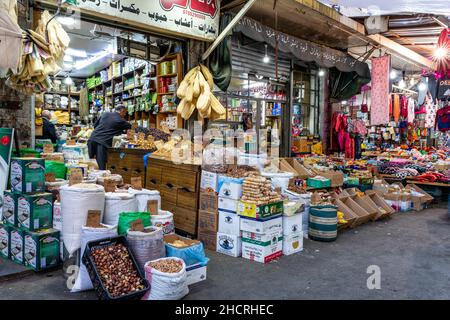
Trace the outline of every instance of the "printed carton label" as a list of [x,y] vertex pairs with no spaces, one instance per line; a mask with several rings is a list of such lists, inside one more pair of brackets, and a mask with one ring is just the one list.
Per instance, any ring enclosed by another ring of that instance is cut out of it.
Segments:
[[22,192],[22,180],[23,176],[22,169],[21,165],[16,161],[13,161],[11,165],[11,185],[13,189],[17,191]]
[[0,254],[5,257],[8,257],[9,247],[9,234],[6,228],[0,226]]
[[31,227],[30,226],[30,222],[31,208],[29,203],[25,197],[19,197],[18,202],[18,222],[27,228]]
[[11,245],[10,250],[13,261],[14,260],[18,262],[23,263],[23,239],[21,234],[17,231],[12,231],[11,234]]
[[3,209],[3,217],[8,223],[13,224],[15,223],[15,219],[14,215],[15,211],[15,202],[14,197],[8,194],[5,194],[4,196]]
[[26,235],[24,241],[24,253],[25,263],[35,268],[37,267],[37,245],[35,241],[31,235]]

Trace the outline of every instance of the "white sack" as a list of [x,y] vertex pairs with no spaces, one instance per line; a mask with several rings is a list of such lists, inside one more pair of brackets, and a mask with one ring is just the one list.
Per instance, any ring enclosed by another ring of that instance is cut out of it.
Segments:
[[134,194],[124,193],[117,193],[109,192],[105,194],[105,205],[103,219],[103,223],[110,225],[117,225],[118,223],[120,213],[125,212],[138,212],[138,203]]
[[135,195],[138,203],[138,211],[141,212],[147,212],[147,205],[149,200],[157,200],[158,202],[158,210],[161,210],[161,197],[159,191],[155,190],[150,190],[144,189],[140,190],[136,190],[132,188],[128,188],[128,192]]
[[127,236],[127,240],[131,250],[140,268],[144,271],[144,267],[146,262],[165,257],[165,247],[163,239],[163,232],[161,228],[151,226],[151,227],[144,228],[146,232],[134,231],[128,231]]
[[88,242],[107,238],[117,236],[117,226],[104,225],[103,224],[104,228],[95,228],[87,227],[83,226],[81,233],[81,244],[80,267],[77,278],[71,292],[85,291],[93,289],[93,285],[90,278],[86,267],[82,261],[82,259],[86,246]]
[[70,256],[81,247],[81,232],[82,228],[86,223],[87,215],[89,210],[99,210],[103,213],[105,202],[105,193],[103,187],[95,184],[77,184],[72,186],[63,186],[60,191],[61,209],[61,213],[64,218],[62,225],[62,235],[64,240],[64,244]]

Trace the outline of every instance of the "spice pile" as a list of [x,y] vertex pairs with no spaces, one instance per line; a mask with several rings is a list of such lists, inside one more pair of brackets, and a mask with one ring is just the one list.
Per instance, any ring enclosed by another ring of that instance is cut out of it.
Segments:
[[268,179],[253,173],[244,179],[243,188],[243,192],[242,201],[253,204],[259,205],[282,201],[281,196],[278,192],[273,191],[271,183]]
[[174,259],[161,259],[163,260],[154,261],[150,262],[150,266],[155,269],[161,272],[166,273],[176,273],[180,272],[183,268],[183,264],[179,261]]
[[133,263],[126,247],[122,244],[118,244],[111,246],[92,250],[92,256],[102,282],[107,291],[109,292],[112,297],[117,297],[142,290],[145,288],[144,284],[133,264]]

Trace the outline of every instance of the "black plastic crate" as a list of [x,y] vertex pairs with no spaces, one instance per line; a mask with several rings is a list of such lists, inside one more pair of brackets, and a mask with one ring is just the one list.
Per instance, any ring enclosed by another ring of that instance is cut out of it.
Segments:
[[[112,300],[116,301],[123,300],[140,300],[150,288],[150,286],[139,267],[128,245],[127,239],[123,236],[117,236],[88,242],[85,249],[82,260],[85,265],[88,272],[94,288],[100,300]],[[112,246],[117,244],[124,244],[128,251],[129,255],[132,260],[133,266],[138,273],[143,282],[145,289],[117,297],[112,297],[106,288],[105,288],[99,275],[91,253],[94,249]]]

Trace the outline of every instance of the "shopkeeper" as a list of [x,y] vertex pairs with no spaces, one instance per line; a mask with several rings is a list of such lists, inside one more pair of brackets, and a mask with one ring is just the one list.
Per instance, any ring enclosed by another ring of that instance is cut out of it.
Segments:
[[123,134],[125,130],[131,129],[131,124],[126,121],[125,118],[127,114],[127,109],[123,106],[118,106],[115,112],[109,112],[103,113],[101,117],[96,122],[94,125],[94,129],[88,141],[88,148],[89,156],[92,160],[95,157],[100,170],[106,170],[107,148],[112,147],[112,141],[114,136]]
[[50,111],[46,110],[45,109],[42,113],[43,125],[42,130],[42,136],[41,138],[45,140],[51,140],[52,143],[56,143],[58,138],[56,131],[55,125],[50,121],[51,119],[51,115]]

